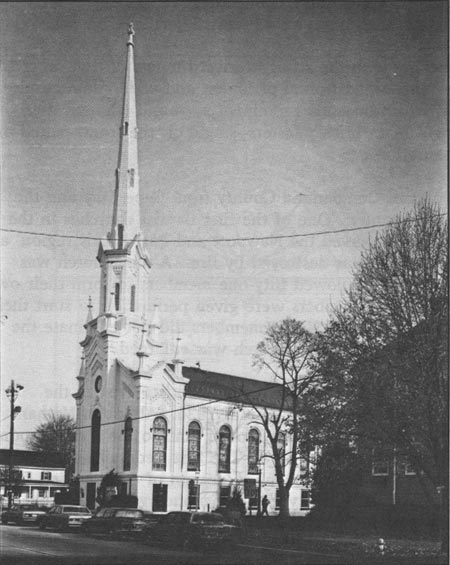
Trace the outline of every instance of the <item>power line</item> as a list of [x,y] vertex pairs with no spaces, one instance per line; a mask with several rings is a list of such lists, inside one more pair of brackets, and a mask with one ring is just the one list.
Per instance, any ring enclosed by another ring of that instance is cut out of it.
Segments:
[[[219,402],[229,402],[244,397],[276,388],[283,385],[276,383],[250,392],[244,392],[220,399],[214,399],[191,406],[179,408],[131,418],[134,421],[156,417],[184,411],[209,405]],[[123,425],[124,419],[101,423],[101,427],[111,425],[122,423]],[[74,427],[74,430],[78,430],[92,428],[91,424],[84,426],[78,426]],[[17,435],[34,434],[36,430],[31,431],[14,432]],[[9,435],[8,431],[7,433],[0,435],[0,438]]]
[[[187,243],[216,243],[227,242],[258,241],[275,240],[299,238],[336,234],[366,230],[419,221],[424,218],[412,218],[401,220],[375,224],[331,230],[326,230],[293,234],[264,236],[225,238],[172,239],[138,239],[142,242],[153,243],[176,243],[180,244]],[[30,231],[24,230],[4,228],[0,228],[3,232],[46,237],[67,239],[90,240],[98,241],[105,238],[100,237],[73,235]],[[439,213],[429,217],[439,217],[446,216],[448,213]],[[124,239],[123,242],[131,242],[135,239]]]

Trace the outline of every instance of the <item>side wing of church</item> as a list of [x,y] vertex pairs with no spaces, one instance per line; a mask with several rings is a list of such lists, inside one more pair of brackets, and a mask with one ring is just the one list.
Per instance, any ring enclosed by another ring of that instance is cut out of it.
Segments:
[[[276,385],[259,381],[184,366],[179,346],[170,364],[161,357],[160,324],[157,306],[147,320],[151,264],[143,244],[140,223],[138,154],[134,65],[134,32],[131,24],[128,31],[126,72],[111,230],[99,245],[97,257],[100,267],[99,312],[94,318],[90,302],[85,327],[86,335],[81,344],[83,351],[77,391],[74,395],[77,407],[76,472],[80,479],[81,503],[94,509],[98,490],[103,476],[113,469],[121,475],[122,493],[137,496],[139,507],[156,512],[193,509],[214,510],[225,503],[235,485],[244,492],[244,481],[250,479],[257,483],[261,473],[261,496],[267,495],[271,503],[269,512],[277,513],[277,485],[269,442],[255,410],[245,399],[249,398],[268,409],[277,409]],[[297,480],[290,492],[290,514],[299,515],[310,509],[308,492]],[[246,502],[256,510],[255,491]],[[289,452],[289,445],[282,445],[281,449]],[[289,434],[283,440],[289,443]]]

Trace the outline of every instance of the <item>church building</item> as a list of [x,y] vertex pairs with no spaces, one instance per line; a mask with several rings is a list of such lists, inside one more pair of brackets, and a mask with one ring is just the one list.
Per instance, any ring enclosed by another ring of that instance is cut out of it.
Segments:
[[[143,240],[140,223],[138,154],[134,62],[134,32],[131,24],[128,31],[126,73],[111,229],[104,240],[99,243],[97,258],[100,268],[98,314],[94,317],[90,300],[82,348],[82,362],[78,377],[78,391],[73,395],[77,407],[76,472],[80,479],[81,504],[94,508],[98,489],[104,475],[114,469],[122,480],[122,493],[137,496],[140,508],[155,512],[194,509],[208,511],[224,505],[235,487],[241,488],[248,509],[255,512],[257,504],[255,486],[261,484],[260,495],[270,499],[269,513],[277,514],[279,498],[270,444],[252,402],[269,410],[276,410],[280,385],[186,366],[183,361],[179,339],[172,359],[164,360],[160,337],[160,323],[157,306],[148,319],[151,265]],[[300,483],[300,465],[299,476],[290,493],[290,515],[301,515],[309,510],[309,493]],[[286,433],[280,440],[280,448],[288,455],[290,436]]]

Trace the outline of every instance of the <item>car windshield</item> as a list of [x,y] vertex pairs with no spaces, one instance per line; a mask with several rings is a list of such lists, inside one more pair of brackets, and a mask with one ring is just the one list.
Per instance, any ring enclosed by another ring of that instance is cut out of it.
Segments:
[[137,510],[118,510],[115,516],[118,518],[127,518],[142,519],[143,515],[141,511]]
[[22,511],[38,510],[38,509],[37,505],[23,505],[17,508]]
[[85,514],[86,513],[90,513],[89,509],[85,507],[73,506],[68,506],[63,508],[63,513],[81,513]]
[[192,520],[194,523],[209,524],[223,524],[223,519],[220,515],[214,514],[210,513],[212,514],[204,514],[194,515]]

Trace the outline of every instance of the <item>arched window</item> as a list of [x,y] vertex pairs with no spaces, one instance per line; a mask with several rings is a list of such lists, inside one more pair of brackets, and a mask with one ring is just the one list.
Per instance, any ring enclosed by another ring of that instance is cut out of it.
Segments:
[[130,295],[130,310],[131,312],[135,312],[135,302],[136,290],[136,286],[134,285],[131,286]]
[[200,426],[196,421],[189,423],[188,434],[188,463],[187,470],[194,471],[200,470],[200,447],[201,431]]
[[167,424],[165,419],[161,417],[156,417],[153,423],[153,470],[166,470],[166,462],[167,440]]
[[98,409],[93,412],[92,416],[91,425],[91,450],[90,467],[90,471],[99,471],[100,440],[101,420],[100,412]]
[[220,428],[219,433],[219,472],[224,473],[230,473],[230,458],[231,436],[231,431],[229,427],[224,425]]
[[119,283],[115,283],[115,290],[114,294],[115,302],[115,310],[118,311],[119,311],[120,307],[120,285]]
[[132,431],[133,433],[132,425],[132,421],[131,417],[127,417],[125,421],[124,432],[124,450],[123,471],[129,471],[131,467],[131,451]]
[[258,474],[259,447],[259,432],[255,429],[250,429],[248,436],[248,474]]
[[278,436],[277,443],[277,447],[280,459],[281,466],[283,474],[284,474],[285,469],[285,465],[286,439],[286,435],[284,432],[280,432]]

